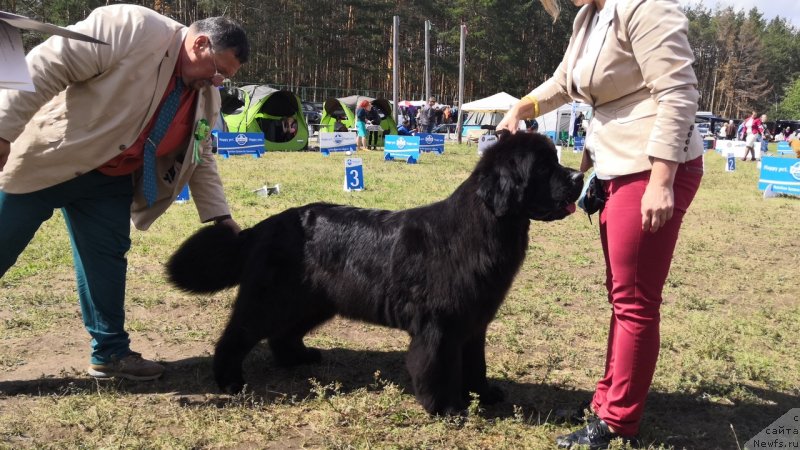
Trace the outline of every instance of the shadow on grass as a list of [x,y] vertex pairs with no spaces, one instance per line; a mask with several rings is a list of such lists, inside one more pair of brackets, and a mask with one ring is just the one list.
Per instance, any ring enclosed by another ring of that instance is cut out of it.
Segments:
[[[800,397],[747,386],[753,400],[727,405],[712,403],[700,396],[682,393],[650,392],[642,428],[642,439],[646,443],[657,447],[661,444],[678,448],[730,449],[739,447],[789,410],[800,405]],[[256,347],[245,362],[245,377],[254,400],[264,403],[287,398],[302,399],[313,396],[311,378],[323,386],[336,382],[341,385],[339,392],[344,394],[363,388],[371,390],[379,389],[375,382],[377,371],[381,380],[395,384],[410,394],[413,390],[404,362],[405,352],[359,351],[347,349],[322,349],[323,361],[319,364],[286,368],[276,367],[267,346],[263,344]],[[234,401],[232,396],[221,394],[213,379],[211,357],[194,357],[165,363],[168,370],[161,379],[149,382],[133,382],[125,380],[95,380],[88,377],[58,377],[0,382],[0,397],[66,395],[83,394],[104,390],[127,394],[172,393],[180,405],[222,407]],[[554,411],[583,404],[591,398],[592,392],[551,384],[522,383],[495,379],[489,381],[505,391],[506,401],[483,407],[483,416],[488,419],[513,417],[520,409],[526,421],[534,426],[548,423],[567,428],[556,420]]]

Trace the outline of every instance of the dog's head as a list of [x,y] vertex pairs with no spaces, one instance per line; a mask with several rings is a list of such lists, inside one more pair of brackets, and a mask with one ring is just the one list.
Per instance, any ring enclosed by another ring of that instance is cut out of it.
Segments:
[[581,172],[559,165],[555,147],[551,140],[543,135],[520,132],[513,135],[507,132],[501,132],[498,141],[484,153],[476,168],[478,176],[478,187],[477,194],[496,216],[522,216],[535,220],[545,221],[560,220],[575,211],[575,204],[583,187],[583,177]]

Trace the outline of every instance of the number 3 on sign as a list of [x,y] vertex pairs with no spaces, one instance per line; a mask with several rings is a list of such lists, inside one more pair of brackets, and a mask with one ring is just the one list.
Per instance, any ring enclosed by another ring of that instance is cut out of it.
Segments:
[[344,190],[347,191],[363,190],[364,188],[363,170],[362,159],[360,158],[345,158],[345,167]]

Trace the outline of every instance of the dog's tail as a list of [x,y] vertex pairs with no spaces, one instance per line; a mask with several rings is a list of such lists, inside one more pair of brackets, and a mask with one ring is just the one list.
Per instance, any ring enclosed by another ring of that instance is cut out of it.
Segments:
[[202,228],[186,240],[171,257],[166,265],[167,277],[172,284],[182,290],[194,293],[212,293],[238,285],[246,257],[244,250],[248,230],[237,235],[229,226],[215,225]]

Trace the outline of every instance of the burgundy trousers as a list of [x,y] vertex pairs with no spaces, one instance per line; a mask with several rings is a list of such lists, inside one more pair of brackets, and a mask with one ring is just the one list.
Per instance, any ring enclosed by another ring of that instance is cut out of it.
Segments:
[[675,199],[674,213],[671,219],[655,233],[641,231],[641,201],[650,176],[650,171],[623,176],[604,182],[608,200],[600,216],[600,232],[606,265],[608,298],[612,309],[604,377],[598,382],[592,403],[595,412],[622,436],[635,436],[638,432],[647,394],[654,374],[660,346],[660,306],[662,302],[662,290],[668,274],[683,217],[698,190],[703,172],[702,156],[678,166],[673,187]]

